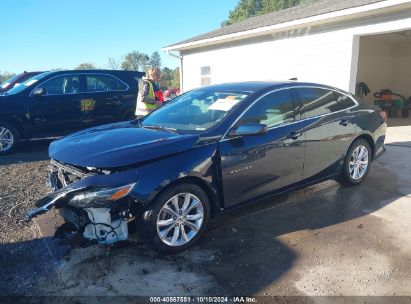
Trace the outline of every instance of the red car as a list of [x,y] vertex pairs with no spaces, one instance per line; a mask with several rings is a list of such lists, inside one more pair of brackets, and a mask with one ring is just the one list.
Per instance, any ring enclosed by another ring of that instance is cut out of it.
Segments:
[[36,72],[28,72],[24,71],[24,72],[14,76],[10,78],[4,82],[0,85],[0,93],[2,93],[6,92],[14,87],[27,80],[43,72],[38,71]]
[[165,90],[163,94],[164,94],[164,100],[169,100],[174,98],[179,95],[180,95],[180,89],[178,88],[168,88],[170,89]]

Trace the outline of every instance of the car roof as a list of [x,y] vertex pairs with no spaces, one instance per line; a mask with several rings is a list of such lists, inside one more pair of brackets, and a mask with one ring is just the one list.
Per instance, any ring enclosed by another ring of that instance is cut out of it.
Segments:
[[25,75],[40,74],[48,71],[25,71],[23,72],[18,74],[18,76],[22,75],[21,76]]
[[145,75],[145,73],[143,72],[135,71],[123,70],[119,70],[99,69],[93,69],[91,70],[64,70],[52,71],[50,72],[54,74],[52,75],[67,74],[75,74],[82,73],[80,74],[91,73],[101,73],[118,74],[122,74],[127,73],[132,74]]
[[219,84],[213,85],[206,87],[206,88],[214,90],[229,91],[235,91],[252,93],[256,93],[260,91],[264,91],[270,89],[275,89],[285,87],[291,87],[312,86],[319,87],[327,89],[336,89],[336,88],[326,85],[315,83],[306,82],[290,81],[250,81],[246,82],[236,82]]

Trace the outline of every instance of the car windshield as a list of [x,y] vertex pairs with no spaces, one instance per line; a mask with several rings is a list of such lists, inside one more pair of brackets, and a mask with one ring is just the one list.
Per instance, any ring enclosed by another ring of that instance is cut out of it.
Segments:
[[180,96],[144,118],[141,124],[144,127],[153,127],[178,130],[187,131],[204,131],[218,124],[226,115],[230,111],[248,96],[247,93],[237,92],[216,91],[211,89],[207,90],[200,90],[191,91]]
[[37,75],[31,78],[30,78],[22,83],[20,85],[16,86],[7,92],[8,95],[15,94],[22,92],[22,91],[38,82],[40,80],[49,75],[52,72],[46,72]]
[[19,79],[17,78],[21,75],[16,75],[12,77],[3,82],[0,86],[0,87],[4,89],[13,82],[17,79]]

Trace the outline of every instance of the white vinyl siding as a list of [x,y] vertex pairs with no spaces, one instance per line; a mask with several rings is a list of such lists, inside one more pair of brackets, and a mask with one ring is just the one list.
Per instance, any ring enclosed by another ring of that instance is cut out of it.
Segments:
[[286,80],[296,77],[300,81],[315,82],[329,85],[354,92],[356,80],[359,36],[407,29],[411,28],[411,14],[409,10],[390,15],[386,15],[368,19],[352,21],[343,25],[333,24],[316,29],[306,28],[297,29],[292,31],[274,34],[271,41],[251,43],[234,46],[222,44],[221,48],[197,51],[193,50],[189,53],[182,52],[184,59],[184,74],[183,79],[185,91],[201,86],[201,78],[197,76],[202,66],[212,66],[213,70],[212,84],[236,81],[265,80]]

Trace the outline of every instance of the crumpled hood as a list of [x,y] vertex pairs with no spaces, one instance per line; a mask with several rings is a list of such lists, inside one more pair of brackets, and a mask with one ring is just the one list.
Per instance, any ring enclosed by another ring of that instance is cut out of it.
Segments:
[[133,122],[123,122],[84,130],[55,141],[50,145],[49,154],[51,158],[63,163],[84,167],[107,168],[112,168],[130,165],[135,165],[139,163],[185,151],[193,147],[198,139],[198,135],[192,134],[177,134],[166,131],[141,128]]

